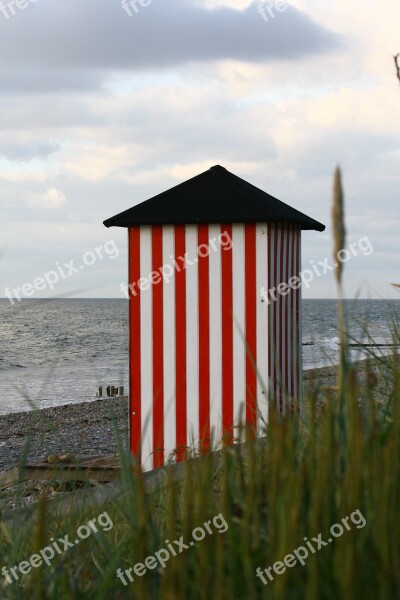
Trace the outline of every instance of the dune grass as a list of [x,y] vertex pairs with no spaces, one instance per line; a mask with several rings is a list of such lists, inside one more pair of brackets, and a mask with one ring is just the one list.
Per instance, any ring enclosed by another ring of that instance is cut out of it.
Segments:
[[[130,459],[120,447],[124,494],[101,506],[91,505],[59,510],[57,504],[43,499],[32,509],[15,509],[13,519],[0,522],[0,566],[14,567],[67,533],[74,541],[78,527],[101,514],[107,514],[113,525],[106,531],[101,527],[89,537],[54,558],[50,564],[37,567],[9,585],[3,574],[0,581],[0,597],[6,599],[169,599],[253,599],[267,597],[273,599],[388,599],[400,597],[400,360],[397,353],[380,359],[389,393],[386,398],[377,397],[373,383],[377,376],[368,373],[361,384],[352,365],[346,365],[345,403],[339,402],[335,392],[327,392],[323,409],[315,415],[315,397],[309,393],[303,418],[293,415],[282,416],[271,408],[266,438],[255,442],[249,434],[245,451],[227,447],[221,453],[187,461],[181,477],[174,477],[174,469],[167,469],[157,488],[147,491],[140,473],[132,473]],[[116,577],[117,568],[128,569],[166,546],[165,540],[192,540],[192,530],[221,514],[228,527],[226,531],[216,530],[166,562],[166,566],[149,569],[126,586]],[[357,511],[366,519],[363,527],[350,523],[351,528],[304,560],[279,575],[272,571],[273,579],[264,584],[255,572],[273,565],[320,533],[324,541],[329,538],[331,526]]]
[[[131,458],[119,443],[122,472],[121,494],[99,507],[92,502],[67,509],[43,497],[32,509],[15,508],[12,518],[0,518],[0,570],[5,565],[10,582],[0,573],[0,600],[121,600],[126,599],[149,600],[255,600],[259,598],[274,600],[368,600],[400,598],[400,384],[399,327],[393,327],[394,353],[390,356],[374,356],[379,373],[369,366],[362,380],[348,360],[344,313],[338,309],[341,352],[337,391],[326,390],[323,406],[316,411],[316,391],[307,393],[303,413],[282,416],[270,405],[268,425],[263,439],[254,441],[249,431],[244,447],[226,447],[221,452],[186,461],[180,478],[172,467],[166,469],[157,486],[149,489],[140,473],[132,468]],[[96,531],[44,564],[23,575],[32,556],[67,535],[74,541],[80,528],[94,518],[98,520]],[[341,181],[338,170],[335,175],[336,210],[334,214],[336,247],[343,247],[344,231]],[[164,562],[164,567],[148,559],[162,549],[178,548],[176,540],[190,546]],[[125,585],[116,575],[135,566],[134,581]],[[199,526],[206,532],[203,540],[190,545]],[[12,580],[11,567],[18,565],[18,581]],[[138,563],[149,565],[145,574]],[[338,277],[340,297],[341,272]]]

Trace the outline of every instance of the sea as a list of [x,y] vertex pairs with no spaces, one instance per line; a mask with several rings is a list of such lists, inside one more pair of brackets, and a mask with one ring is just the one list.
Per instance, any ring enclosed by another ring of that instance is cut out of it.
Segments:
[[[99,386],[115,385],[123,386],[128,393],[128,302],[123,299],[82,299],[24,300],[13,306],[5,299],[0,301],[0,414],[4,414],[71,403],[95,400]],[[358,360],[376,354],[387,354],[393,351],[393,327],[400,324],[400,300],[345,300],[346,319],[348,324],[352,360]],[[302,329],[303,369],[310,369],[338,363],[338,340],[336,300],[303,300]]]

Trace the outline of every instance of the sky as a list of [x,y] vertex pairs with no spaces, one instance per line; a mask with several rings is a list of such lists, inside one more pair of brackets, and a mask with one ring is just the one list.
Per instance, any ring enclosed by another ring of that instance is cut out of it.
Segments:
[[[124,298],[119,285],[127,279],[127,230],[103,227],[102,221],[219,163],[229,170],[327,226],[325,233],[303,232],[303,270],[332,257],[330,217],[333,173],[337,163],[342,167],[348,244],[355,250],[345,265],[345,291],[348,298],[400,298],[392,283],[400,281],[399,257],[400,245],[400,83],[396,78],[393,55],[400,51],[400,6],[397,0],[387,0],[381,4],[367,0],[295,0],[288,5],[284,1],[216,0],[129,0],[124,4],[119,0],[7,0],[0,5],[0,297],[25,285],[26,296],[37,298],[53,296]],[[336,291],[333,273],[317,275],[303,291],[304,298],[335,298]]]

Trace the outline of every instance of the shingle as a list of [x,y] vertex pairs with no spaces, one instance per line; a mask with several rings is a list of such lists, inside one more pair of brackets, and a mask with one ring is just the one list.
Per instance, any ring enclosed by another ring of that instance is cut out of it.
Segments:
[[105,226],[131,227],[143,225],[182,224],[242,223],[266,222],[287,223],[300,225],[301,229],[323,231],[325,226],[226,170],[223,166],[216,165],[208,170],[158,195],[104,221]]

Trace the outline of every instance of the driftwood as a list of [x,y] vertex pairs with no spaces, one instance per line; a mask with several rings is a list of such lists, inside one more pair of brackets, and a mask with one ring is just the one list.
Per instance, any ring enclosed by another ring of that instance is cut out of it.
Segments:
[[24,481],[33,480],[56,481],[86,481],[109,482],[114,481],[120,477],[120,465],[118,456],[98,457],[86,456],[76,458],[73,462],[46,462],[42,463],[28,464],[22,467],[18,466],[0,474],[0,490]]

